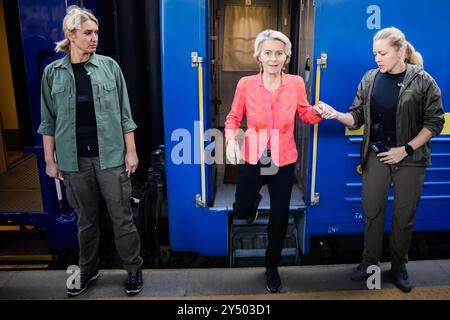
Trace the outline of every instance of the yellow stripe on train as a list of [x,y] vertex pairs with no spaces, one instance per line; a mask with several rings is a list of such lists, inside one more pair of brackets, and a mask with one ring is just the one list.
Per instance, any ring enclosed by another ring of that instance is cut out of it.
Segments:
[[[450,135],[450,113],[446,113],[445,116],[445,122],[443,130],[441,133],[443,135]],[[345,135],[348,136],[359,135],[363,135],[363,131],[364,127],[363,125],[360,129],[356,130],[350,130],[347,128],[345,128]]]

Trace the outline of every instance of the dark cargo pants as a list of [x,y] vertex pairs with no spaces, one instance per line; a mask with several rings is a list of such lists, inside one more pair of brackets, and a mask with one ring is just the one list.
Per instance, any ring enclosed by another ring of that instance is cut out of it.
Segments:
[[399,271],[405,271],[405,266],[408,261],[408,252],[412,236],[417,206],[419,202],[425,177],[425,167],[421,167],[390,165],[385,164],[380,161],[374,152],[370,152],[367,161],[363,174],[362,203],[364,211],[364,242],[363,263],[368,264],[377,264],[381,256],[389,186],[393,182],[394,192],[394,200],[392,216],[392,230],[390,238],[390,256],[392,268]]
[[129,272],[135,272],[142,267],[143,260],[140,256],[140,239],[133,219],[130,205],[131,189],[131,183],[123,165],[118,167],[101,170],[98,157],[94,158],[79,158],[79,172],[63,172],[68,202],[75,210],[78,215],[79,264],[82,273],[88,273],[97,269],[99,264],[98,251],[100,237],[97,189],[97,180],[107,206],[114,230],[116,248],[119,256],[122,260],[124,268]]

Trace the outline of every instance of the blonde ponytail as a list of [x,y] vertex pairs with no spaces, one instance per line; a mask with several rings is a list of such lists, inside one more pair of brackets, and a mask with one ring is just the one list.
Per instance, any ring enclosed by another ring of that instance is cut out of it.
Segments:
[[410,64],[423,66],[423,59],[421,54],[417,51],[415,49],[407,40],[406,43],[406,49],[405,62],[409,63]]
[[66,52],[66,53],[70,52],[70,42],[67,38],[63,40],[55,43],[56,44],[55,51],[58,52]]

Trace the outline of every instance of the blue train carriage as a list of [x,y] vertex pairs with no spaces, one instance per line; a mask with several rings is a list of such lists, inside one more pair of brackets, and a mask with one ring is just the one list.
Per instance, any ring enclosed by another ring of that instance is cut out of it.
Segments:
[[[304,76],[311,102],[319,98],[344,111],[352,102],[358,82],[366,70],[375,66],[371,55],[372,37],[378,29],[394,25],[405,31],[409,39],[424,56],[426,69],[433,75],[443,91],[444,107],[448,101],[446,90],[449,86],[449,77],[443,65],[449,49],[448,38],[442,37],[437,45],[429,46],[428,35],[413,22],[424,16],[443,16],[428,22],[426,30],[437,32],[448,29],[447,13],[450,5],[436,0],[424,7],[407,0],[401,5],[383,1],[372,3],[364,1],[311,1],[235,0],[195,1],[189,0],[169,1],[161,0],[159,4],[164,139],[166,158],[170,247],[175,252],[195,251],[204,256],[230,257],[230,265],[262,265],[267,238],[265,231],[269,213],[269,196],[266,188],[262,189],[263,199],[259,209],[263,214],[256,224],[250,226],[230,217],[235,187],[235,167],[225,164],[220,152],[224,147],[222,135],[225,117],[229,110],[237,81],[243,76],[258,72],[251,60],[253,34],[247,33],[246,24],[257,31],[268,28],[277,29],[289,35],[294,47],[288,72]],[[6,229],[46,228],[50,254],[58,254],[73,251],[76,246],[76,216],[65,201],[64,188],[56,181],[46,177],[41,138],[36,132],[40,121],[39,90],[40,76],[45,65],[59,57],[53,53],[53,41],[61,39],[60,28],[67,4],[78,4],[93,9],[97,16],[105,9],[102,1],[25,0],[3,1],[2,5],[7,9],[6,25],[19,21],[16,42],[8,40],[11,54],[13,80],[22,145],[29,146],[26,153],[33,153],[34,173],[38,182],[33,188],[39,200],[35,206],[7,206],[4,198],[0,210],[0,225]],[[326,240],[328,236],[361,234],[363,229],[360,199],[361,178],[358,166],[360,135],[346,131],[337,121],[321,122],[314,128],[298,122],[296,128],[299,156],[296,168],[296,180],[291,201],[291,213],[282,264],[298,264],[301,255],[310,255],[312,239]],[[449,159],[448,148],[449,120],[443,133],[432,141],[433,165],[427,172],[427,178],[417,218],[416,231],[449,231],[448,210]],[[144,91],[133,85],[135,78],[127,78],[130,94],[144,95]],[[141,128],[151,126],[147,120],[139,118]],[[18,62],[22,58],[23,70],[18,70]],[[16,76],[22,71],[27,75],[23,79]],[[134,53],[128,57],[128,62],[134,60]],[[412,9],[399,11],[398,6]],[[120,37],[131,39],[121,32]],[[21,204],[27,204],[25,195]],[[157,96],[158,89],[150,93]]]
[[[319,97],[341,111],[346,111],[353,101],[357,86],[365,71],[376,67],[372,54],[372,37],[381,28],[395,26],[404,31],[410,41],[423,55],[426,69],[436,80],[442,89],[444,105],[448,105],[449,76],[444,58],[450,54],[449,37],[439,37],[435,44],[430,45],[430,34],[440,34],[449,28],[450,3],[435,0],[425,5],[418,1],[275,1],[265,0],[239,1],[227,0],[205,1],[160,1],[164,120],[167,168],[168,201],[171,248],[175,251],[196,251],[205,256],[229,256],[231,265],[258,265],[262,263],[267,240],[265,232],[267,216],[260,218],[255,225],[249,226],[229,217],[233,203],[235,186],[232,166],[223,164],[223,158],[211,163],[205,160],[215,147],[216,155],[224,148],[220,135],[213,140],[198,133],[213,128],[223,131],[225,117],[230,107],[237,81],[241,76],[257,73],[255,67],[247,64],[252,52],[251,42],[258,31],[266,28],[279,29],[289,36],[293,43],[293,53],[288,72],[303,75],[310,94],[310,101],[316,101]],[[361,192],[361,169],[359,165],[359,149],[362,131],[352,133],[335,121],[328,121],[312,127],[299,123],[296,127],[299,155],[296,170],[297,182],[294,187],[291,202],[291,214],[282,263],[293,264],[299,262],[299,254],[307,255],[311,254],[311,241],[316,238],[326,251],[326,239],[330,236],[361,235],[363,231],[363,214],[360,202]],[[432,167],[427,170],[427,176],[414,230],[427,232],[448,231],[450,227],[449,209],[450,189],[449,117],[446,113],[447,124],[442,135],[432,140]],[[270,215],[267,189],[263,189],[263,199],[259,210]],[[424,17],[432,17],[425,26],[416,22],[423,21]],[[391,191],[388,211],[392,207]],[[386,231],[390,232],[390,221],[386,226]]]

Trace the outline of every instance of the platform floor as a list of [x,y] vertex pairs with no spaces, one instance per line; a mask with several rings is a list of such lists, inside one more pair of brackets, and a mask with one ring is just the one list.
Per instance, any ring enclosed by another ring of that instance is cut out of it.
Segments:
[[387,272],[391,265],[387,263],[381,264],[381,290],[367,290],[364,282],[354,282],[350,280],[350,271],[356,265],[329,265],[280,267],[280,275],[284,286],[279,294],[269,294],[265,288],[264,268],[188,269],[144,269],[144,290],[138,295],[130,298],[125,295],[124,288],[127,273],[123,270],[101,270],[101,276],[81,295],[75,298],[69,298],[66,294],[65,286],[68,275],[63,271],[0,271],[0,299],[221,299],[225,300],[234,299],[259,300],[273,299],[277,300],[308,299],[336,299],[340,300],[357,299],[386,299],[390,300],[407,299],[435,300],[440,299],[450,300],[450,260],[430,260],[426,261],[411,261],[408,265],[408,270],[415,287],[411,292],[406,294],[397,289],[390,281]]

